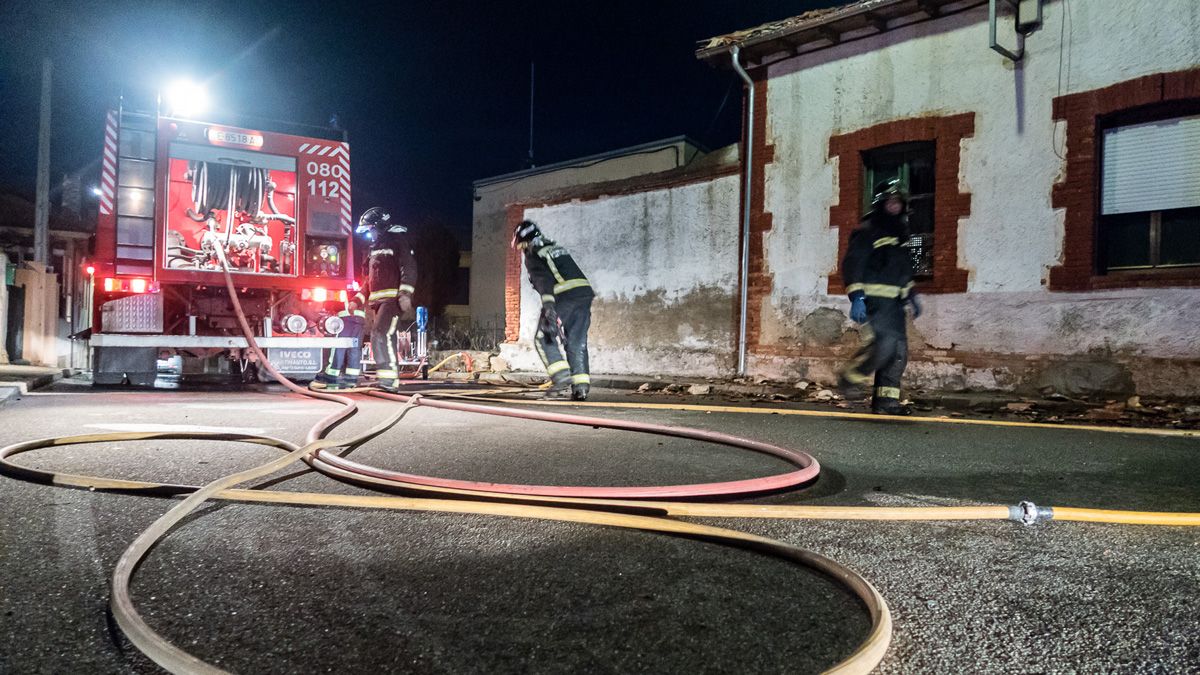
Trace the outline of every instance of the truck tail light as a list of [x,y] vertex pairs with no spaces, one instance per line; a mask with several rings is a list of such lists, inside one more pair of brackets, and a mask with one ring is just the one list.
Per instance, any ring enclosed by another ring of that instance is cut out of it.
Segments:
[[117,278],[105,278],[102,283],[102,287],[104,291],[109,293],[124,292],[140,294],[149,292],[151,293],[156,292],[160,289],[157,283],[144,278],[121,279]]
[[312,300],[315,302],[326,302],[328,298],[328,292],[326,288],[319,287],[312,289],[311,294]]
[[343,290],[338,292],[338,300],[343,303],[346,303],[348,300],[348,296],[347,291]]

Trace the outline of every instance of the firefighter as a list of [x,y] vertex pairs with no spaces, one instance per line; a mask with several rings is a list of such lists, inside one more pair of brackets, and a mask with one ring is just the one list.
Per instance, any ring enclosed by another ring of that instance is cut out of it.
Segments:
[[317,375],[314,381],[315,387],[332,391],[356,388],[360,381],[362,348],[361,344],[365,323],[365,312],[358,297],[348,297],[338,316],[343,320],[344,326],[338,337],[353,338],[357,346],[332,349],[325,369]]
[[413,317],[413,295],[417,278],[417,268],[406,226],[392,222],[390,213],[380,207],[372,207],[362,214],[356,229],[370,244],[366,283],[354,298],[360,304],[370,304],[374,317],[371,334],[371,343],[379,386],[394,391],[399,385],[397,342],[401,321],[411,321]]
[[851,303],[850,319],[866,326],[866,339],[863,346],[839,376],[839,387],[847,398],[862,398],[862,387],[874,372],[872,411],[877,414],[905,415],[909,412],[900,402],[901,378],[907,364],[906,306],[911,305],[914,318],[921,316],[921,307],[914,288],[912,267],[908,249],[903,246],[908,238],[907,195],[902,189],[898,178],[876,185],[871,210],[850,237],[848,250],[842,265],[842,275]]
[[[552,382],[549,397],[566,396],[569,387],[572,400],[582,401],[587,399],[590,387],[587,340],[594,294],[589,282],[566,249],[547,238],[534,222],[526,220],[520,223],[515,230],[512,242],[513,247],[524,252],[525,263],[532,286],[540,294],[542,306],[534,344]],[[560,339],[566,351],[565,359],[559,348]]]

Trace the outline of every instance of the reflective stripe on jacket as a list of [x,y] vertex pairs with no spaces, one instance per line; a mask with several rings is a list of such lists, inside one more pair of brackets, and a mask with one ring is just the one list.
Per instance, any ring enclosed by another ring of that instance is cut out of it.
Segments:
[[573,296],[594,295],[590,283],[567,250],[552,242],[536,249],[526,249],[525,261],[531,283],[541,296],[543,303],[554,302],[557,297],[569,294]]
[[900,218],[874,213],[863,219],[863,225],[852,233],[841,271],[847,293],[852,296],[858,292],[873,297],[906,299],[914,287],[910,253],[903,245],[905,237],[900,235],[904,230],[904,224]]

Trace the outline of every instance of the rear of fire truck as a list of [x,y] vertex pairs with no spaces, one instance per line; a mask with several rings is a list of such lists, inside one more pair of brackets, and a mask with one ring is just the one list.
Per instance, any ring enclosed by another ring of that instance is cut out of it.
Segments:
[[99,218],[94,252],[93,373],[96,384],[153,385],[159,360],[177,355],[196,359],[229,358],[234,370],[256,370],[224,283],[223,251],[243,308],[269,361],[284,373],[304,378],[321,369],[323,348],[358,347],[357,340],[339,336],[343,326],[338,315],[348,291],[354,290],[348,143],[341,140],[297,136],[116,110],[108,113],[101,176]]

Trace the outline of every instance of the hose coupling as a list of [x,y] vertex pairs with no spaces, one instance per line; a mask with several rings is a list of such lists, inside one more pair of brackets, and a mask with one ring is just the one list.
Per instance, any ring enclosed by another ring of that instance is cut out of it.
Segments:
[[1009,507],[1009,519],[1015,521],[1019,522],[1027,526],[1031,526],[1043,521],[1047,521],[1053,519],[1053,509],[1050,507],[1039,507],[1034,503],[1030,501],[1022,501],[1018,505]]

